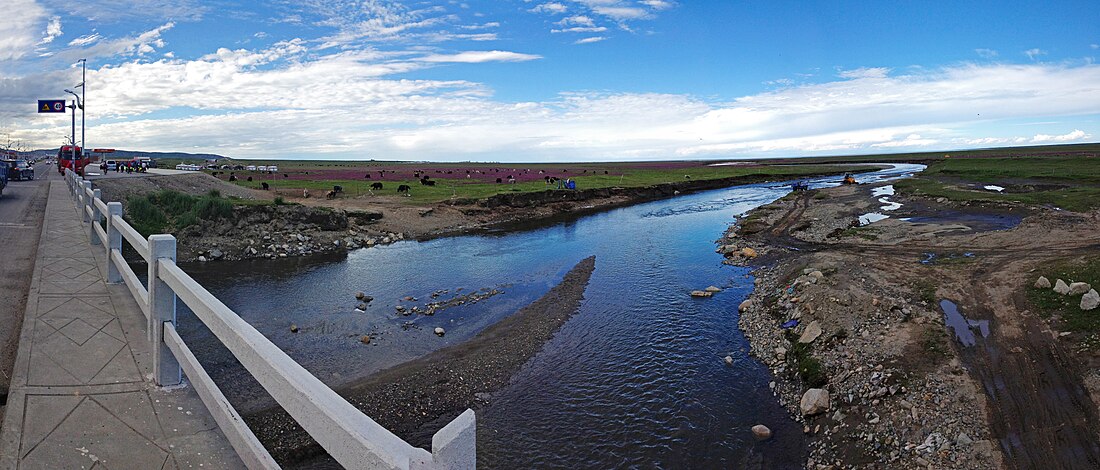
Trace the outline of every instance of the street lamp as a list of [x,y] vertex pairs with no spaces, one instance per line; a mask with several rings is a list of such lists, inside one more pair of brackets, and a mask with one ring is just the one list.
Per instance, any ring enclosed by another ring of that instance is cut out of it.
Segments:
[[[86,58],[82,58],[77,61],[82,63],[82,82],[73,88],[80,88],[81,90],[82,99],[86,104]],[[82,103],[80,107],[81,111],[81,142],[82,152],[86,151],[85,134],[85,115],[84,106]]]
[[[64,92],[74,95],[74,104],[67,107],[72,108],[72,134],[71,139],[72,143],[73,169],[75,172],[77,158],[75,140],[75,112],[78,107],[83,112],[84,107],[79,96],[73,91],[69,89],[65,89]],[[83,149],[81,151],[83,154]]]

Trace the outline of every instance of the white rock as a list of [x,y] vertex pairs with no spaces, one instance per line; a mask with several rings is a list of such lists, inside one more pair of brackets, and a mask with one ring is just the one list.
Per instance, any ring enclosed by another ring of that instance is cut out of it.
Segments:
[[819,337],[822,333],[821,327],[818,321],[814,319],[807,327],[797,341],[804,344],[811,343]]
[[1043,289],[1051,288],[1051,284],[1049,280],[1044,276],[1040,276],[1035,283],[1033,287]]
[[436,335],[441,337],[445,335],[445,330],[441,327],[437,327],[433,330]]
[[198,261],[202,262],[206,262],[207,260],[208,259],[204,256],[199,256],[198,259]]
[[803,416],[810,416],[822,413],[829,410],[831,405],[829,392],[823,389],[815,388],[806,391],[802,397],[800,403],[800,409]]
[[752,305],[752,301],[747,299],[745,301],[741,302],[738,308],[738,312],[743,312],[749,309]]
[[713,286],[709,286],[704,289],[707,292],[714,293],[721,292],[721,289],[717,287],[712,285]]
[[1088,292],[1092,289],[1088,283],[1082,282],[1074,282],[1069,285],[1069,291],[1067,295],[1074,296],[1078,295],[1082,295]]
[[727,356],[724,357],[724,362],[728,365],[732,365],[733,363],[733,359],[732,357],[727,355]]
[[751,428],[752,432],[754,436],[757,440],[762,441],[769,439],[772,435],[772,431],[766,426],[761,424],[762,425],[756,425]]
[[1069,293],[1069,287],[1062,279],[1057,279],[1054,287],[1054,291],[1060,294],[1065,295]]
[[1080,308],[1087,311],[1096,309],[1100,304],[1100,295],[1096,290],[1092,289],[1089,292],[1082,296],[1082,299],[1080,304]]

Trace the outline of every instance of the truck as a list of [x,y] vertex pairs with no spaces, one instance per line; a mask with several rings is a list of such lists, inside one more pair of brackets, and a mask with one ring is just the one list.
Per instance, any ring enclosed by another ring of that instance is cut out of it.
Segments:
[[83,176],[85,167],[90,163],[90,156],[85,153],[79,146],[74,147],[70,145],[62,145],[57,155],[58,169],[59,174],[64,174],[65,168],[70,168],[79,175]]

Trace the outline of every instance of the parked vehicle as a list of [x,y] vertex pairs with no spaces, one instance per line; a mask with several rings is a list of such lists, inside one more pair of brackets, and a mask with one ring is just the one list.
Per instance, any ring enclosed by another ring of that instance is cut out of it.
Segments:
[[2,198],[3,190],[7,183],[7,179],[9,171],[9,166],[4,162],[0,161],[0,196]]
[[63,175],[66,168],[70,168],[80,176],[84,176],[84,168],[90,163],[90,159],[82,150],[79,146],[75,147],[75,153],[73,146],[65,145],[60,148],[57,155],[58,165],[58,172]]
[[106,163],[106,167],[108,171],[118,171],[118,161],[114,160],[107,160]]

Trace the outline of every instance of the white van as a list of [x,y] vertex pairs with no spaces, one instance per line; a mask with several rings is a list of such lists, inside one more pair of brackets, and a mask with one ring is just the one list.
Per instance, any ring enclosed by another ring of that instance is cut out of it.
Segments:
[[110,171],[117,171],[118,166],[118,162],[115,160],[107,160],[106,162],[107,170]]

